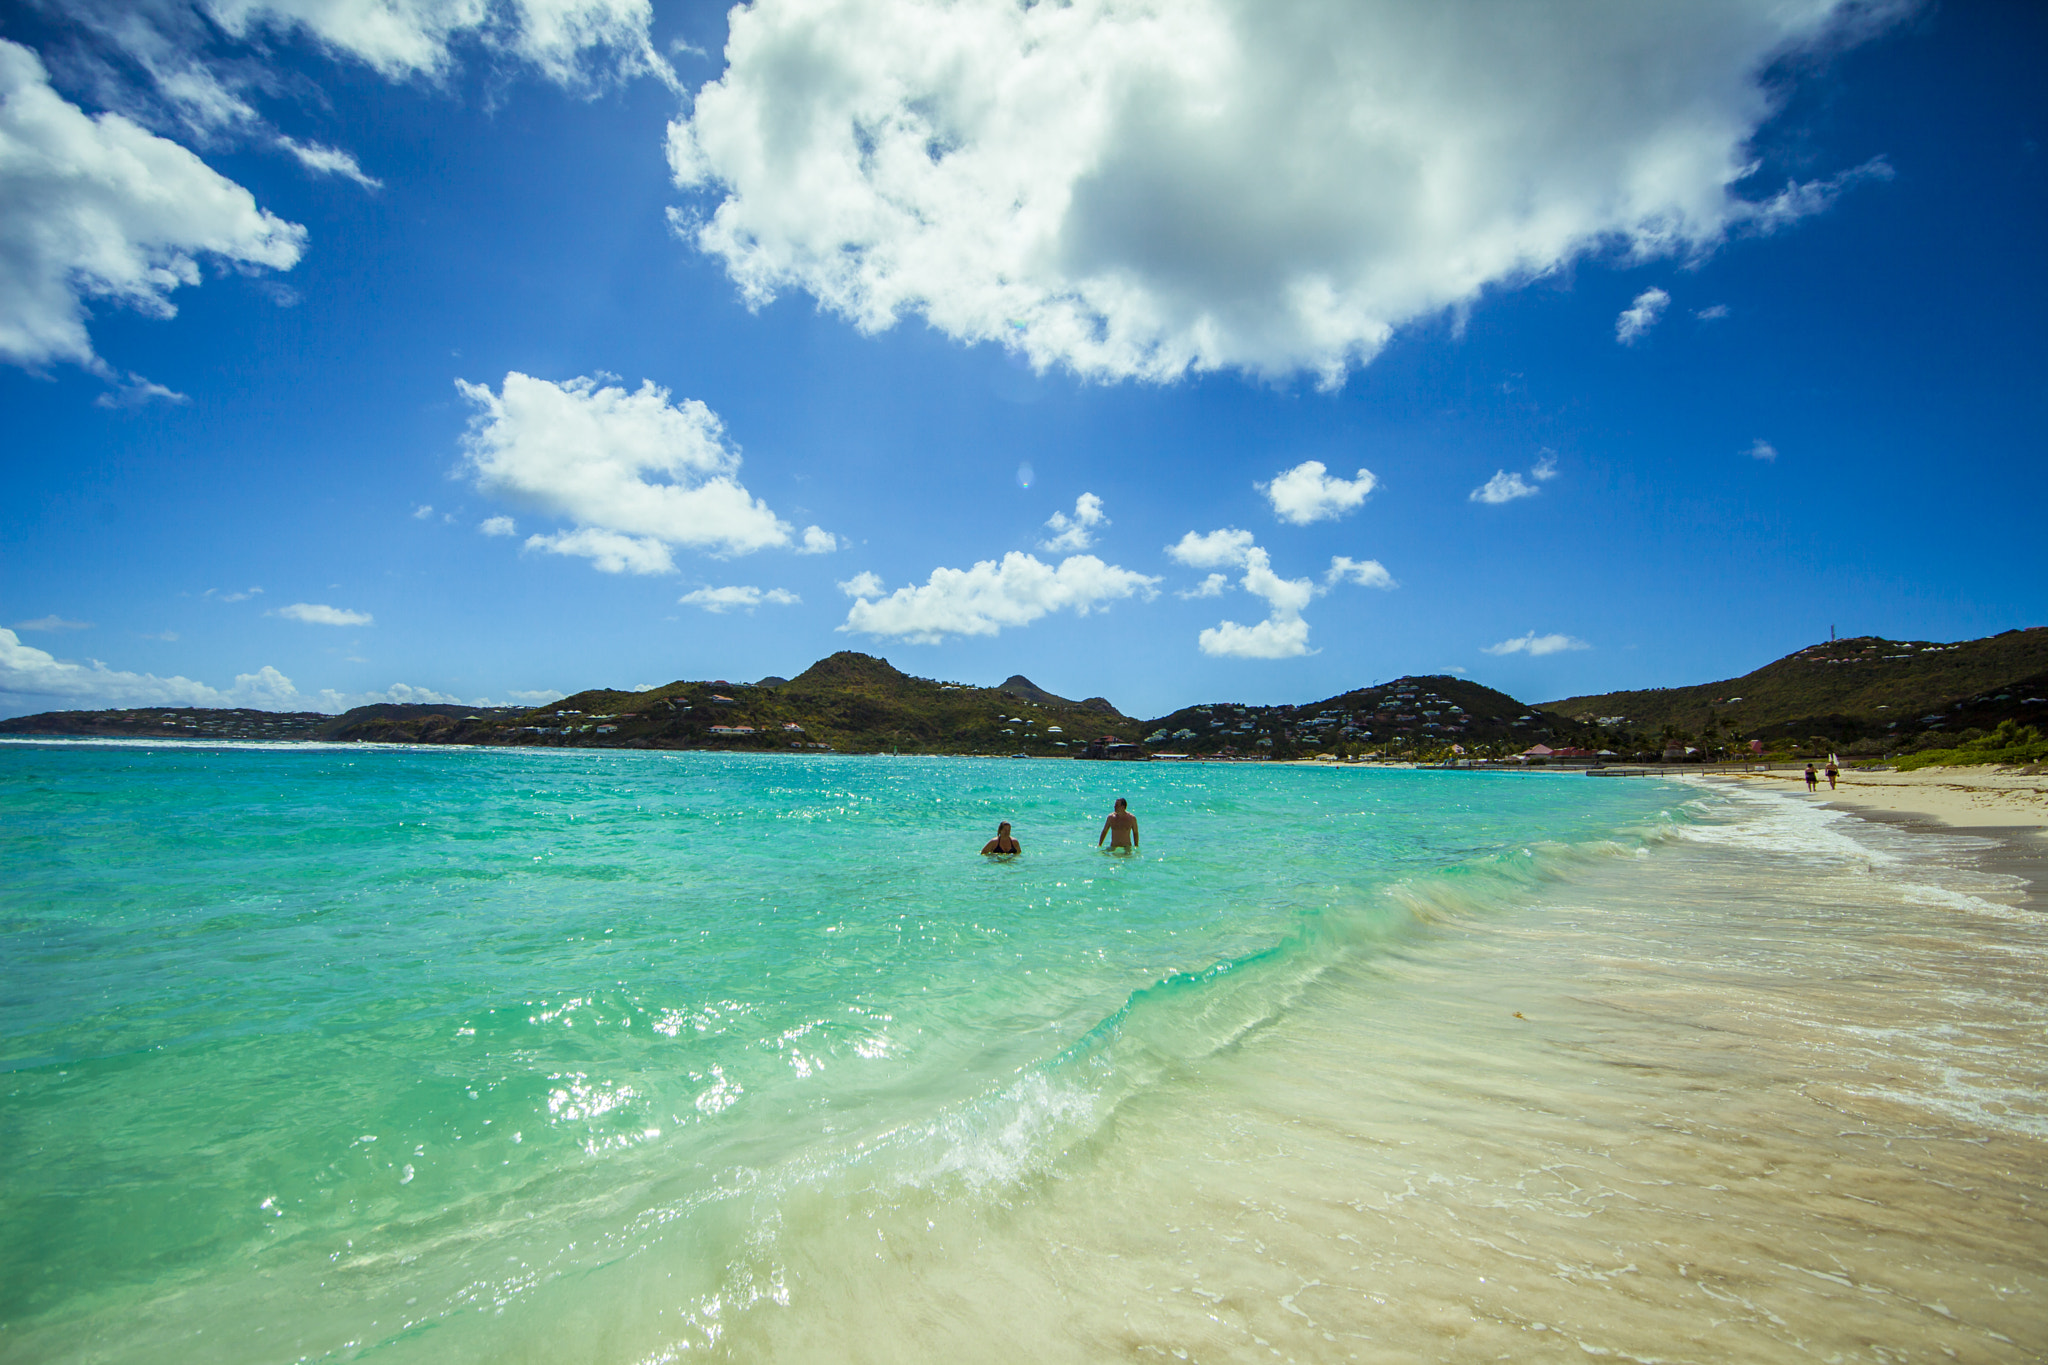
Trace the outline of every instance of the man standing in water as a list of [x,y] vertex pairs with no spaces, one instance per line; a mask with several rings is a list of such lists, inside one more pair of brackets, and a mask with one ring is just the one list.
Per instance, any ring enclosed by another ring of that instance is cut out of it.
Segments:
[[1098,838],[1098,848],[1102,847],[1104,839],[1108,839],[1110,852],[1136,852],[1139,844],[1138,821],[1127,811],[1127,801],[1119,797],[1115,802],[1114,810],[1106,819]]

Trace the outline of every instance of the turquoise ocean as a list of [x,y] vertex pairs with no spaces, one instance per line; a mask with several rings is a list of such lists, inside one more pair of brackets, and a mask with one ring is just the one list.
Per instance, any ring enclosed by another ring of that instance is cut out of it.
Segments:
[[[1869,824],[1804,801],[1695,784],[1537,775],[1187,764],[83,742],[0,746],[0,1362],[877,1360],[2036,1359],[2047,1357],[2048,921],[1988,840]],[[1122,795],[1142,822],[1137,857],[1098,853],[1100,819]],[[1026,850],[1007,862],[976,856],[1003,819]]]

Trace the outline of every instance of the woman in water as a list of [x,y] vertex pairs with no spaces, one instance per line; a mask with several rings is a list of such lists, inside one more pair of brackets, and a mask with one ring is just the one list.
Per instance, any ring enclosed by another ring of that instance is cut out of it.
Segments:
[[1009,822],[1000,822],[995,837],[986,843],[981,851],[982,855],[1015,855],[1021,853],[1021,846],[1011,833],[1011,826]]

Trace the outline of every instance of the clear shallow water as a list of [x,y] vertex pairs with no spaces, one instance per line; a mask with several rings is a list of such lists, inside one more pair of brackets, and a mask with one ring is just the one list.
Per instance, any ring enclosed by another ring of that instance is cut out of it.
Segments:
[[[1815,1303],[1794,1292],[1843,1281],[1844,1231],[1793,1210],[1841,1171],[1899,1226],[1934,1227],[1940,1303],[1905,1346],[2025,1360],[2041,1347],[2042,1224],[2019,1189],[2042,1175],[2041,928],[2009,883],[1972,871],[1967,840],[1918,841],[1791,803],[1585,778],[987,761],[112,746],[0,746],[9,881],[0,894],[0,1359],[659,1361],[701,1352],[736,1359],[1448,1358],[1496,1348],[1739,1360],[1824,1340],[1836,1359],[1873,1359],[1867,1286]],[[1728,1278],[1750,1242],[1790,1267],[1693,1304],[1696,1273],[1645,1272],[1640,1248],[1677,1240]],[[1508,1328],[1478,1287],[1530,1268],[1549,1322]],[[1101,813],[1128,795],[1147,835],[1139,860],[1094,853]],[[998,819],[1012,819],[1027,854],[1007,865],[972,856]],[[1843,1145],[1867,1129],[1884,1158]]]

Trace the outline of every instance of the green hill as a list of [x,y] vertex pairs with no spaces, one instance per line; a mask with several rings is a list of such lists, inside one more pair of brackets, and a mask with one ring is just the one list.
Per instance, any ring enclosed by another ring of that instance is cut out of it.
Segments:
[[1694,686],[1598,694],[1539,704],[1541,710],[1556,717],[1599,727],[1618,747],[1674,735],[1712,745],[1760,739],[1772,750],[1836,747],[1845,753],[1868,754],[1947,746],[1974,730],[1990,731],[2006,720],[2039,724],[2048,713],[2048,629],[2037,627],[1961,642],[1897,641],[1862,636],[1816,644],[1736,678]]
[[595,689],[516,715],[393,715],[388,706],[340,716],[331,731],[337,739],[401,742],[747,750],[1058,755],[1099,736],[1135,740],[1138,726],[1099,699],[1077,703],[1038,693],[1047,700],[1029,700],[1002,689],[974,687],[907,675],[880,658],[846,650],[819,661],[793,679],[750,684],[682,680],[640,693]]
[[1557,716],[1537,714],[1506,693],[1449,675],[1410,676],[1302,705],[1262,706],[1215,702],[1184,708],[1147,723],[1147,745],[1155,750],[1201,755],[1294,757],[1375,752],[1390,756],[1431,757],[1460,744],[1469,752],[1507,754],[1544,742],[1558,748],[1585,743],[1592,736],[1589,727]]
[[993,688],[909,676],[883,659],[847,650],[822,659],[793,679],[769,678],[755,684],[681,680],[639,693],[596,688],[535,709],[381,704],[336,717],[179,707],[57,712],[0,721],[0,733],[666,749],[1073,755],[1098,738],[1141,746],[1142,751],[1251,758],[1370,754],[1423,759],[1444,756],[1456,746],[1473,755],[1506,756],[1538,743],[1652,757],[1674,740],[1710,753],[1740,749],[1755,738],[1777,753],[1911,754],[1971,745],[2009,721],[1998,751],[2023,752],[2026,727],[2048,724],[2048,627],[1959,642],[1897,642],[1870,636],[1815,645],[1735,679],[1693,686],[1573,697],[1532,708],[1497,690],[1449,674],[1407,677],[1300,705],[1200,704],[1140,723],[1098,697],[1072,702],[1015,675]]

